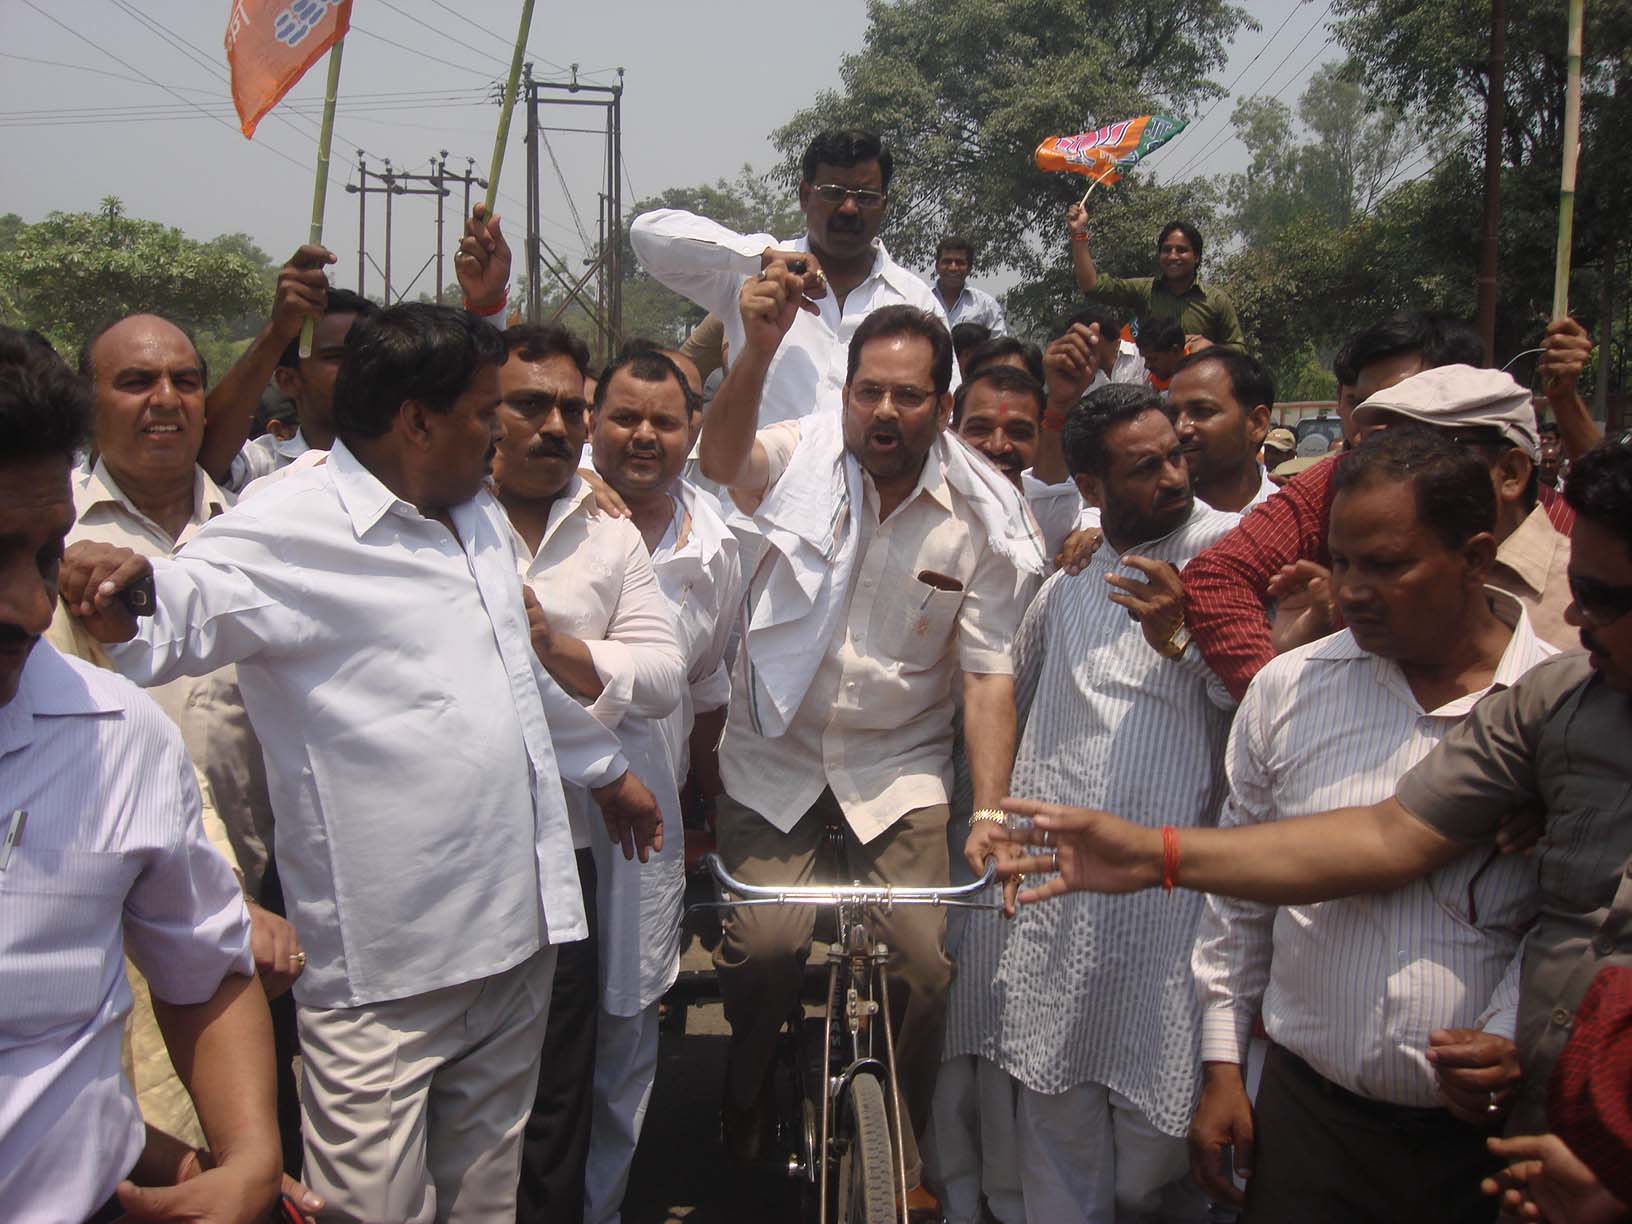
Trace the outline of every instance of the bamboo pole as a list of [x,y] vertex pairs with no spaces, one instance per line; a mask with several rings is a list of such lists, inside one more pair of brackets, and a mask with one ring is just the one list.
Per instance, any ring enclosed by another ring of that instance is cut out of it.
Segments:
[[492,217],[497,194],[504,155],[533,13],[534,0],[523,0],[519,29],[503,100],[485,199],[485,215]]
[[1568,316],[1568,306],[1574,202],[1580,138],[1581,63],[1583,40],[1584,0],[1570,0],[1568,23],[1567,88],[1563,138],[1562,167],[1555,276],[1552,314],[1555,320]]
[[[312,210],[308,242],[313,246],[322,244],[324,218],[335,110],[344,41],[343,37],[335,42],[329,53],[324,107],[319,136]],[[302,324],[298,351],[301,358],[311,357],[315,322],[309,316]]]

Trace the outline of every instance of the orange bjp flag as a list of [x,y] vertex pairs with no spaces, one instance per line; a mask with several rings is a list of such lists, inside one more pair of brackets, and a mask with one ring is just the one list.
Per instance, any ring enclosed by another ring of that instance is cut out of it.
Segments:
[[258,123],[285,95],[318,58],[345,35],[349,27],[351,0],[234,0],[224,41],[231,77],[233,98],[245,137],[252,137]]

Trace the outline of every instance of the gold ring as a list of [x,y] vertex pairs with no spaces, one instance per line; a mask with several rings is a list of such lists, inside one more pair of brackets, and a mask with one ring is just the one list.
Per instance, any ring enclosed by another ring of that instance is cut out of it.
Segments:
[[290,955],[291,963],[303,969],[307,962],[307,955],[302,951],[298,951]]

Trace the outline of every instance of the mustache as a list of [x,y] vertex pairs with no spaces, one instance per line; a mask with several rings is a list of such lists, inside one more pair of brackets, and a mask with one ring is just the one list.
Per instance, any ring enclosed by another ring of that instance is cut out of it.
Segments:
[[545,457],[568,459],[572,457],[572,451],[565,441],[553,439],[537,438],[528,445],[526,457],[530,459],[547,458]]
[[1002,455],[988,456],[994,464],[1007,471],[1013,471],[1024,470],[1025,463],[1021,456],[1011,452]]
[[845,214],[835,214],[829,221],[829,230],[839,232],[858,232],[862,230],[863,224],[862,218],[858,215],[853,217]]

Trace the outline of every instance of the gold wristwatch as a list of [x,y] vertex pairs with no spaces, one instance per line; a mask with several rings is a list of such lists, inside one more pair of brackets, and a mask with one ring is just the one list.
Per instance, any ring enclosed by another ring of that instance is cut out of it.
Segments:
[[1192,637],[1186,625],[1181,622],[1165,642],[1157,648],[1159,653],[1165,658],[1175,660],[1183,655],[1191,643]]

